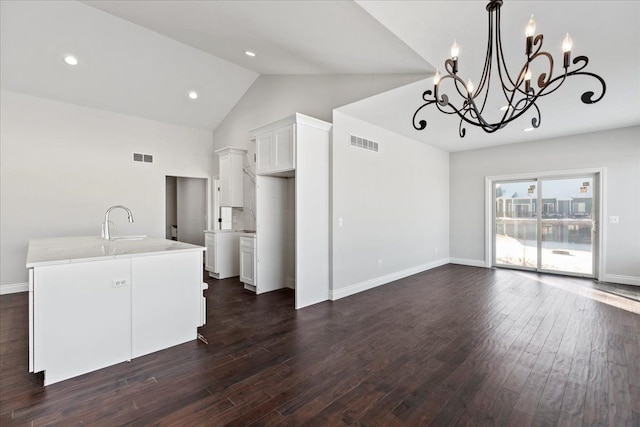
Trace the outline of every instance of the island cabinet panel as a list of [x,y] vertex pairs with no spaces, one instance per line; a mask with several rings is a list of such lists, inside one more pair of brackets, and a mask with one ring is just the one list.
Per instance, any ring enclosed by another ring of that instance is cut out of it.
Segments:
[[29,372],[44,372],[44,385],[48,385],[197,338],[197,328],[202,325],[206,317],[202,294],[202,257],[203,247],[165,239],[145,238],[104,240],[97,236],[30,239],[26,266],[29,270],[29,345]]
[[109,260],[93,263],[72,263],[40,267],[34,271],[34,354],[34,372],[46,370],[45,385],[50,384],[114,364],[129,360],[131,356],[131,266],[130,259]]
[[186,252],[177,254],[132,258],[132,340],[133,346],[132,357],[137,357],[192,340],[197,338],[197,329],[201,324],[201,312],[193,309],[201,304],[202,294],[202,252]]

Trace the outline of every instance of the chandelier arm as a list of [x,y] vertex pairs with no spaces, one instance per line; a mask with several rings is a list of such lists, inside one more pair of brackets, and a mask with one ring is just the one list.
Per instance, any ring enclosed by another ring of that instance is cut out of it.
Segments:
[[606,84],[604,79],[594,73],[581,71],[588,65],[588,57],[584,56],[578,56],[573,61],[574,65],[582,62],[583,65],[574,70],[567,73],[566,69],[564,74],[555,78],[548,83],[547,87],[561,79],[560,83],[550,91],[541,91],[540,96],[545,96],[557,90],[564,82],[567,77],[577,75],[584,75],[592,77],[599,81],[602,87],[602,92],[598,98],[592,99],[595,94],[593,91],[587,91],[582,94],[581,99],[584,104],[592,104],[601,100],[606,92]]
[[492,59],[493,55],[493,33],[490,28],[490,33],[487,51],[487,54],[485,58],[485,65],[481,77],[480,83],[476,92],[475,96],[478,96],[484,92],[484,98],[479,112],[482,113],[484,112],[487,102],[491,85],[491,76],[493,61]]
[[[466,89],[466,85],[464,81],[454,73],[450,72],[448,68],[447,70],[447,65],[453,66],[453,61],[447,60],[445,63],[445,69],[449,74],[441,77],[438,87],[447,79],[454,79],[454,85],[459,95],[463,98],[467,98],[469,95]],[[461,90],[459,85],[463,85],[464,91]]]
[[553,80],[553,72],[554,64],[553,57],[547,52],[539,52],[532,56],[530,63],[539,57],[544,57],[548,59],[549,64],[549,68],[548,73],[541,73],[538,77],[537,83],[539,88],[543,89],[549,85]]
[[[519,118],[525,113],[533,106],[537,111],[536,118],[532,119],[532,124],[534,123],[534,119],[539,126],[541,115],[538,107],[535,102],[539,96],[534,96],[530,98],[523,98],[519,100],[514,106],[514,111],[507,120],[504,120],[499,123],[502,123],[501,127],[505,126],[509,123]],[[524,106],[520,106],[521,103]]]
[[[420,111],[426,107],[432,104],[436,104],[438,110],[446,114],[457,114],[456,107],[452,104],[450,104],[448,98],[446,94],[443,95],[441,100],[436,99],[437,93],[433,94],[432,90],[427,90],[423,92],[423,100],[426,102],[416,110],[412,118],[412,122],[414,129],[418,130],[422,130],[426,128],[428,124],[427,120],[422,120],[416,121],[416,118]],[[442,108],[450,105],[453,111],[447,111]],[[434,97],[429,98],[432,94]]]
[[412,122],[413,126],[416,130],[421,130],[425,129],[427,125],[427,121],[423,119],[417,122],[419,124],[416,124],[416,117],[421,110],[427,106],[437,101],[431,100],[426,99],[427,96],[432,94],[432,90],[426,90],[423,94],[423,98],[426,102],[416,110],[413,116]]
[[491,81],[490,77],[491,77],[492,66],[490,63],[488,71],[488,77],[486,83],[486,90],[484,93],[484,98],[482,106],[480,111],[483,112],[486,106],[488,99],[491,86]]
[[[454,104],[450,103],[450,102],[447,95],[443,93],[441,101],[437,99],[435,100],[436,108],[442,113],[451,115],[452,114],[456,114],[457,108]],[[448,107],[452,110],[448,111],[443,108]]]
[[464,138],[466,134],[466,128],[465,128],[462,126],[463,122],[464,121],[460,120],[459,125],[459,136],[462,138]]
[[[490,123],[486,121],[478,111],[478,110],[473,99],[468,99],[465,103],[466,108],[464,113],[458,113],[461,119],[470,124],[484,128],[487,127],[492,128],[496,125]],[[475,121],[471,120],[465,116],[470,115],[476,119]]]
[[508,71],[502,47],[501,33],[500,16],[500,8],[498,8],[496,14],[497,22],[496,37],[497,35],[496,46],[496,58],[499,77],[503,88],[508,89],[504,84],[504,80],[502,74],[502,68],[504,68],[504,72],[508,80],[512,86],[512,90],[515,90],[516,86]]
[[456,72],[453,72],[454,68],[454,61],[451,59],[446,59],[445,62],[445,70],[448,74],[442,77],[441,78],[441,82],[447,78],[451,78],[454,79],[454,85],[459,95],[464,98],[468,95],[460,90],[459,83],[465,88],[466,93],[466,86],[463,80],[457,76]]
[[486,83],[490,80],[491,70],[493,51],[493,23],[491,17],[491,13],[488,16],[488,25],[489,29],[487,47],[487,52],[485,56],[485,61],[479,84],[475,94],[481,93]]

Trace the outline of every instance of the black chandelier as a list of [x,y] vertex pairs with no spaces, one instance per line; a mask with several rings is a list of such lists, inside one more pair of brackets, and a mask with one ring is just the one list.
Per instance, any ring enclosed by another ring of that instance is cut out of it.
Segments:
[[[460,117],[459,130],[460,138],[466,135],[465,123],[482,128],[488,134],[503,128],[533,107],[534,116],[531,120],[532,129],[539,127],[541,120],[540,110],[536,104],[537,99],[554,92],[563,84],[567,77],[577,75],[591,76],[598,80],[602,86],[602,93],[594,99],[595,92],[591,91],[584,92],[581,97],[582,103],[591,104],[600,101],[606,92],[606,84],[601,77],[593,73],[582,71],[587,65],[589,60],[586,56],[578,56],[571,62],[578,67],[570,71],[572,41],[568,33],[563,42],[563,74],[553,78],[553,57],[547,52],[541,51],[543,38],[542,34],[535,35],[535,23],[532,16],[526,28],[526,61],[514,79],[506,69],[502,46],[500,24],[500,10],[503,0],[491,0],[486,7],[489,17],[487,50],[484,67],[478,87],[474,90],[471,80],[466,83],[458,75],[458,58],[459,48],[455,40],[451,50],[451,58],[445,61],[446,74],[440,75],[437,70],[434,79],[434,88],[424,92],[422,97],[425,103],[417,109],[413,116],[413,125],[416,130],[424,130],[427,125],[426,120],[415,121],[419,112],[428,105],[435,104],[438,110],[446,114],[456,114]],[[506,104],[500,108],[502,115],[498,121],[492,122],[485,119],[483,115],[487,102],[493,66],[494,48],[498,75]],[[440,85],[448,79],[452,80],[456,91],[460,95],[462,104],[457,108],[447,94],[440,93]],[[539,58],[547,61],[545,72],[539,73],[536,90],[531,83],[532,65]]]

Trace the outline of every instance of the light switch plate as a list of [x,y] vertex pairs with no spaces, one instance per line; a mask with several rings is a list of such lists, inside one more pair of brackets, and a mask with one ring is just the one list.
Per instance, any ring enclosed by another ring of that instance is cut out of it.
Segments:
[[610,216],[609,219],[609,223],[612,224],[618,224],[619,222],[619,216]]

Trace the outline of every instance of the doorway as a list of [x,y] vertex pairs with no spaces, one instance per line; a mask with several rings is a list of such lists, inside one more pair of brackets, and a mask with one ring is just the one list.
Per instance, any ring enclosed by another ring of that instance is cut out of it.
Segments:
[[176,240],[181,242],[204,246],[204,235],[203,231],[208,229],[208,178],[201,178],[170,176],[166,176],[166,196],[165,200],[166,210],[165,214],[166,232],[166,239]]
[[233,216],[233,208],[229,207],[224,207],[220,206],[220,179],[216,176],[214,179],[214,221],[213,225],[215,230],[229,230],[233,228],[232,218]]
[[504,178],[491,180],[492,204],[492,266],[553,273],[585,277],[597,277],[599,256],[600,177],[600,173],[580,173],[551,176],[536,176],[514,179]]

